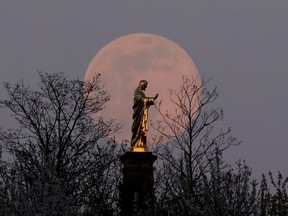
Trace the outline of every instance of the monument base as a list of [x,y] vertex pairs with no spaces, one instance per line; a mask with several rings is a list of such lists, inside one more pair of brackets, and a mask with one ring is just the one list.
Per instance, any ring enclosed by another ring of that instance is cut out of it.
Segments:
[[149,152],[127,152],[122,156],[120,158],[124,166],[122,171],[123,173],[123,181],[120,187],[121,209],[121,216],[133,216],[141,213],[144,215],[153,215],[154,209],[154,185],[153,168],[153,164],[158,157]]

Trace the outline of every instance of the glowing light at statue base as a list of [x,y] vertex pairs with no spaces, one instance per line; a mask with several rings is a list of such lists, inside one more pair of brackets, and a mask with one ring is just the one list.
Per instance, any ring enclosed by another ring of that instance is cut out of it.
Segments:
[[146,149],[145,148],[141,148],[137,147],[139,148],[135,147],[137,148],[131,148],[131,151],[134,152],[146,152]]

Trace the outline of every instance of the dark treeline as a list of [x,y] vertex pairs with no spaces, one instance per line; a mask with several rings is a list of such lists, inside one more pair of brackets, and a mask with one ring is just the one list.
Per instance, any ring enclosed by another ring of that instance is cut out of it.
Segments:
[[[0,140],[2,155],[0,169],[0,215],[6,216],[74,216],[119,215],[120,209],[119,186],[122,176],[121,171],[122,165],[119,158],[127,149],[125,145],[116,144],[112,137],[116,136],[121,127],[115,120],[103,119],[100,111],[105,108],[105,103],[111,99],[101,84],[100,74],[88,83],[78,80],[68,80],[63,73],[48,74],[39,72],[40,80],[37,90],[32,89],[21,81],[12,86],[8,82],[4,84],[8,97],[0,101],[1,107],[10,110],[14,119],[18,122],[18,127],[13,129],[3,128],[5,123],[1,123]],[[159,135],[150,139],[151,149],[158,157],[155,169],[155,211],[147,213],[136,212],[135,215],[227,216],[288,216],[287,178],[278,173],[263,174],[261,181],[254,180],[251,176],[251,168],[241,160],[234,167],[224,161],[222,156],[226,149],[241,143],[232,134],[230,129],[219,128],[218,124],[224,117],[223,110],[213,105],[218,96],[217,88],[209,89],[210,80],[202,82],[202,86],[197,86],[191,78],[183,77],[182,85],[176,90],[171,91],[171,99],[177,107],[174,114],[162,110],[161,103],[155,106],[164,119],[160,122],[153,122],[152,127]]]

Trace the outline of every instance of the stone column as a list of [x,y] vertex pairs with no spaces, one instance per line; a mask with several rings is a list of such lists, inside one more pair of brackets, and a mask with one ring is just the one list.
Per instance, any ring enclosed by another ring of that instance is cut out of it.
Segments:
[[121,209],[121,216],[150,215],[154,215],[154,185],[153,168],[153,164],[158,157],[149,152],[126,152],[122,157],[121,155],[121,160],[124,166],[123,169],[123,181],[120,187]]

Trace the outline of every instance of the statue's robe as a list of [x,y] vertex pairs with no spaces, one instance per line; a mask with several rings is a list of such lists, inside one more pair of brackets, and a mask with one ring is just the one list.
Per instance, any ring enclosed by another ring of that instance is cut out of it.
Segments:
[[138,88],[134,91],[133,116],[131,117],[133,118],[132,131],[131,148],[141,148],[146,149],[146,137],[148,129],[148,110],[149,106],[154,104],[154,98],[150,98],[145,96],[144,92]]

